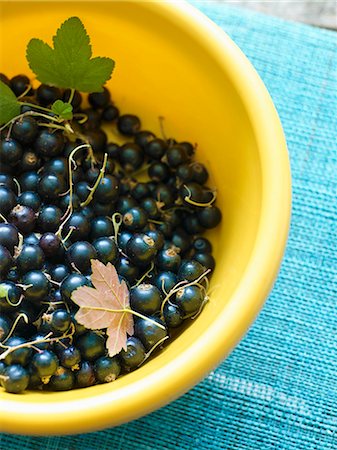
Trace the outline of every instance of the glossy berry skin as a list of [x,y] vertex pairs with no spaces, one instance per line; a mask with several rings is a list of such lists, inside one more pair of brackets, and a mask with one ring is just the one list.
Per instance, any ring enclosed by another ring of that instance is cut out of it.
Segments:
[[123,215],[123,223],[126,229],[135,231],[137,230],[141,230],[147,223],[148,217],[145,211],[141,208],[137,206],[132,208],[129,211]]
[[58,352],[58,357],[60,362],[63,367],[68,368],[73,370],[78,367],[81,360],[81,356],[80,352],[77,348],[73,346],[68,346],[70,347],[64,348]]
[[56,232],[60,224],[61,218],[63,214],[61,209],[54,205],[46,205],[41,208],[37,221],[38,227],[42,232]]
[[5,278],[5,277],[11,266],[13,262],[12,256],[11,255],[9,251],[4,247],[0,245],[0,280]]
[[18,204],[31,208],[34,212],[38,212],[39,209],[41,204],[41,199],[37,192],[30,191],[23,191],[18,197]]
[[183,314],[181,310],[177,306],[169,304],[170,303],[165,303],[164,308],[164,312],[163,310],[165,324],[166,324],[168,328],[176,328],[180,326],[182,324],[183,320]]
[[90,93],[88,97],[88,100],[91,106],[95,108],[104,108],[108,106],[110,102],[111,97],[110,93],[107,88],[103,87],[103,91],[101,92],[94,93]]
[[56,371],[58,367],[59,363],[58,359],[54,353],[48,350],[43,351],[35,354],[32,359],[31,365],[37,372],[40,378],[48,378],[52,376]]
[[171,167],[175,168],[177,167],[181,164],[188,162],[190,158],[184,147],[178,144],[168,148],[168,149],[166,153],[167,157],[168,165]]
[[115,176],[111,175],[105,175],[101,179],[97,188],[94,194],[94,199],[101,203],[110,203],[114,202],[118,199],[119,189],[119,181]]
[[14,364],[6,367],[3,372],[0,378],[0,382],[2,386],[6,392],[13,393],[17,394],[22,392],[28,387],[29,381],[29,375],[27,370],[18,364]]
[[205,229],[200,223],[196,214],[187,214],[183,219],[182,225],[184,229],[188,234],[192,235],[204,233]]
[[79,212],[74,212],[71,216],[69,220],[68,220],[64,229],[65,235],[70,231],[70,227],[74,227],[69,239],[73,242],[87,238],[90,232],[90,223],[88,219],[84,215]]
[[[4,361],[7,365],[16,364],[20,364],[21,366],[25,366],[29,363],[32,353],[32,349],[29,347],[23,347],[17,349],[13,351],[7,355]],[[6,342],[6,346],[15,347],[23,344],[27,342],[27,340],[21,337],[14,336],[9,338]]]
[[62,298],[66,301],[70,301],[73,291],[82,286],[89,286],[90,284],[87,278],[83,275],[76,273],[72,273],[63,280],[60,287],[61,295],[62,293]]
[[177,293],[174,303],[181,309],[185,316],[190,316],[198,312],[202,304],[204,299],[204,295],[202,290],[198,286],[192,285],[180,289]]
[[61,243],[60,239],[55,233],[49,232],[47,232],[42,235],[39,241],[39,246],[42,250],[46,257],[52,257],[58,252],[61,245]]
[[196,260],[184,260],[181,264],[178,271],[178,281],[181,281],[185,280],[189,281],[193,281],[200,277],[206,270],[206,268]]
[[62,132],[56,131],[52,132],[46,129],[42,129],[44,130],[40,131],[34,143],[34,148],[37,153],[44,157],[51,157],[56,156],[61,154],[63,150],[65,142]]
[[133,336],[128,338],[126,343],[127,349],[120,352],[119,356],[122,362],[122,364],[125,370],[130,371],[136,369],[144,360],[146,355],[145,353],[145,349],[141,341],[137,338]]
[[30,81],[28,77],[24,75],[20,74],[13,77],[10,81],[10,87],[17,97],[23,94],[27,89],[30,85]]
[[128,212],[128,210],[138,205],[137,201],[132,197],[123,196],[119,198],[116,205],[116,210],[122,214],[124,214]]
[[206,183],[208,179],[209,175],[207,170],[203,164],[196,162],[195,162],[191,164],[192,172],[192,180],[202,185]]
[[210,269],[213,271],[215,267],[215,260],[211,253],[206,253],[198,252],[193,255],[193,259],[197,261],[205,267]]
[[201,225],[202,226],[207,229],[210,229],[216,227],[221,221],[222,215],[220,209],[216,206],[212,205],[212,206],[205,207],[200,210],[197,214],[198,220]]
[[22,295],[22,289],[13,282],[6,280],[1,283],[2,287],[7,290],[7,296],[1,297],[0,295],[0,310],[1,312],[6,311],[10,311],[17,306],[21,305],[20,304],[21,299]]
[[136,182],[136,183],[131,189],[130,193],[132,197],[136,200],[140,201],[141,199],[150,195],[150,191],[148,187],[147,183],[143,182]]
[[186,152],[190,157],[194,155],[195,151],[195,146],[189,142],[183,141],[185,142],[180,142],[179,145],[180,146],[184,148]]
[[109,262],[114,265],[117,262],[119,254],[118,249],[113,239],[106,237],[102,237],[95,240],[92,244],[95,249],[97,253],[97,258],[106,265]]
[[71,316],[70,314],[67,310],[63,309],[57,309],[57,310],[51,313],[47,319],[51,329],[55,332],[60,333],[62,333],[61,334],[65,332],[69,329],[71,322]]
[[105,383],[114,381],[119,375],[121,371],[121,367],[118,358],[106,356],[102,356],[95,361],[94,368],[96,379],[101,383]]
[[187,251],[190,247],[191,243],[191,237],[182,229],[176,229],[173,234],[171,240],[172,244],[176,247],[179,248],[181,253],[183,253]]
[[15,139],[23,145],[27,145],[33,143],[37,135],[38,131],[38,125],[36,120],[32,117],[26,116],[28,117],[23,117],[15,122],[12,129],[12,134]]
[[141,208],[145,211],[150,219],[154,219],[159,218],[160,214],[160,212],[156,200],[150,197],[141,200],[140,204]]
[[112,222],[108,218],[103,216],[101,216],[94,218],[91,222],[90,240],[94,240],[101,237],[111,236],[113,233],[113,227]]
[[10,324],[9,320],[2,315],[0,315],[0,342],[4,340],[7,336],[10,330]]
[[167,149],[167,143],[163,140],[159,138],[154,138],[149,142],[145,145],[144,149],[147,156],[152,159],[156,160],[160,160],[164,155]]
[[92,146],[94,153],[99,153],[103,152],[105,147],[106,147],[107,141],[107,136],[103,130],[101,129],[94,129],[96,130],[91,130],[86,132],[86,136],[88,140],[90,145]]
[[52,199],[56,199],[67,190],[67,185],[65,180],[63,177],[53,174],[47,174],[42,177],[39,181],[38,191],[43,198],[47,200]]
[[123,256],[122,256],[118,262],[117,261],[116,270],[120,277],[124,278],[130,283],[132,283],[138,278],[139,274],[139,268],[135,265],[131,263],[129,259]]
[[178,281],[177,275],[175,273],[168,271],[164,271],[160,273],[154,278],[153,282],[157,287],[164,295],[172,290],[177,283]]
[[153,239],[145,234],[135,234],[128,242],[126,246],[126,252],[131,262],[138,266],[145,267],[153,261],[156,256],[157,252],[157,248]]
[[141,167],[144,161],[144,152],[141,147],[134,143],[128,143],[121,146],[119,152],[119,162],[123,169],[127,172],[131,172],[135,171]]
[[2,172],[3,168],[1,163],[0,167],[0,171],[3,173],[0,173],[0,185],[5,187],[14,192],[17,193],[17,187],[12,176],[6,173]]
[[77,346],[81,353],[82,358],[86,360],[91,361],[95,360],[101,356],[105,353],[105,339],[99,334],[93,331],[88,331],[88,332],[80,336],[77,341]]
[[81,181],[75,185],[75,190],[76,194],[81,201],[85,201],[88,196],[90,192],[90,184],[87,182],[89,181]]
[[128,136],[132,136],[136,134],[140,129],[141,125],[140,119],[136,116],[131,114],[124,114],[119,117],[117,123],[117,127],[119,132],[124,135]]
[[16,204],[16,197],[13,191],[2,185],[0,185],[0,213],[5,216],[9,213]]
[[25,274],[21,282],[25,285],[32,285],[25,290],[25,297],[26,299],[38,304],[45,299],[49,292],[50,284],[47,278],[43,272],[38,270],[34,270]]
[[13,224],[22,234],[27,234],[33,231],[36,221],[36,215],[33,209],[24,205],[16,205],[11,211],[9,215],[9,222]]
[[157,249],[157,250],[161,250],[163,248],[165,241],[165,239],[163,233],[157,229],[153,230],[152,231],[151,229],[146,231],[146,235],[150,237],[154,242]]
[[119,118],[119,110],[116,106],[112,105],[108,105],[102,112],[101,116],[103,121],[108,122],[112,122]]
[[156,260],[156,266],[159,270],[166,271],[177,272],[180,265],[181,259],[180,255],[178,254],[174,248],[167,248],[169,249],[164,249],[159,252],[158,253]]
[[183,182],[187,182],[192,181],[193,177],[193,170],[191,164],[187,163],[179,165],[176,169],[176,175],[182,183]]
[[36,97],[39,103],[43,106],[47,106],[52,104],[57,100],[62,98],[62,94],[59,88],[42,84],[37,88],[36,93]]
[[97,254],[96,250],[93,245],[85,241],[78,241],[71,245],[71,246],[67,251],[67,258],[70,265],[74,265],[81,273],[85,274],[90,273],[91,269],[91,260],[97,258]]
[[149,142],[156,138],[155,134],[150,131],[144,130],[137,132],[134,137],[135,141],[136,144],[140,146],[144,149]]
[[199,237],[195,239],[192,244],[192,248],[196,251],[194,252],[207,253],[211,253],[212,251],[212,245],[208,239],[201,237]]
[[148,170],[148,174],[151,180],[155,181],[156,182],[166,182],[169,178],[171,174],[170,167],[166,164],[160,161],[152,163]]
[[159,202],[163,203],[165,208],[167,208],[171,206],[173,206],[176,196],[173,188],[163,183],[159,183],[152,194],[152,197]]
[[133,236],[133,235],[132,231],[129,231],[125,230],[121,232],[118,235],[117,241],[119,249],[125,253],[126,253],[126,248],[127,244],[129,241]]
[[135,287],[130,290],[130,304],[132,309],[143,314],[147,315],[151,315],[159,311],[162,300],[161,291],[154,285],[146,283],[142,283]]
[[61,367],[58,367],[55,373],[50,379],[49,384],[48,382],[48,387],[54,391],[65,391],[73,389],[75,382],[75,376],[73,372],[69,369],[59,366]]
[[80,364],[80,369],[75,372],[76,386],[79,387],[88,387],[93,385],[97,382],[96,381],[94,370],[92,363],[91,363],[87,361],[82,361]]
[[[167,335],[167,330],[161,328],[156,325],[151,321],[143,319],[137,319],[135,323],[135,337],[139,338],[144,346],[146,351],[148,351],[156,344]],[[152,318],[151,319],[163,325],[158,319]]]
[[34,270],[42,269],[45,259],[44,253],[40,247],[35,245],[24,244],[22,248],[20,253],[16,259],[17,269],[18,267],[19,272],[23,274],[29,271]]
[[70,270],[66,265],[62,264],[58,264],[54,266],[49,270],[49,273],[52,279],[53,280],[60,283],[70,274]]
[[21,146],[19,142],[11,138],[7,138],[5,139],[0,141],[0,161],[4,162],[9,165],[12,166],[16,165],[20,160],[22,156],[23,152],[22,146]]
[[40,177],[35,171],[30,171],[23,173],[19,178],[19,183],[21,187],[22,191],[32,191],[36,192],[38,188],[38,184]]
[[3,246],[8,249],[11,254],[13,255],[14,249],[14,247],[18,245],[19,241],[19,237],[17,228],[14,225],[6,223],[0,223],[0,245]]

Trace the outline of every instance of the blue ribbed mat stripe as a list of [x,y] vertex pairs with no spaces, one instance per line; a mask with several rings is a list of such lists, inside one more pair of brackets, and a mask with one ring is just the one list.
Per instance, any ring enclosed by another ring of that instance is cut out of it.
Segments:
[[289,147],[293,180],[293,217],[288,247],[277,283],[265,307],[246,337],[227,360],[205,380],[183,397],[164,408],[144,418],[117,428],[91,434],[65,437],[35,438],[20,436],[0,435],[0,449],[93,450],[159,450],[163,449],[200,450],[218,449],[235,450],[322,450],[337,449],[337,213],[337,33],[287,22],[206,1],[194,3],[229,34],[251,60],[270,92],[280,115]]

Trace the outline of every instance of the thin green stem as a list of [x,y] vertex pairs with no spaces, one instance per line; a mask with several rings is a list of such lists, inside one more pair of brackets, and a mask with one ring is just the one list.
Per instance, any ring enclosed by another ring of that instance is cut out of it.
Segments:
[[33,104],[28,102],[19,102],[22,106],[26,106],[41,110],[42,111],[46,112],[50,114],[54,114],[52,110],[50,109],[37,104]]
[[20,313],[15,320],[6,338],[2,341],[1,340],[0,346],[1,344],[3,345],[12,335],[15,329],[17,324],[22,317],[26,324],[30,323],[29,322],[29,320],[26,314],[24,313]]
[[75,89],[73,88],[71,88],[69,99],[68,98],[67,103],[71,104],[73,100],[75,93]]
[[90,190],[90,192],[86,200],[81,203],[80,206],[83,207],[87,206],[93,199],[94,194],[99,185],[100,182],[104,175],[107,163],[108,154],[106,152],[104,155],[104,160],[98,176],[94,185]]

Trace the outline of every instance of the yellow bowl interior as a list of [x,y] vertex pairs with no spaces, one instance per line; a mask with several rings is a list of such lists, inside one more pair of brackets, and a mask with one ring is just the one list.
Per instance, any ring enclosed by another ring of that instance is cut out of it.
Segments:
[[223,211],[223,221],[217,229],[208,235],[212,239],[217,266],[212,282],[213,291],[210,302],[199,317],[173,342],[152,360],[136,371],[112,383],[74,391],[58,393],[27,392],[19,396],[0,392],[0,428],[13,433],[58,434],[87,431],[117,424],[138,417],[172,400],[197,382],[223,358],[243,334],[260,308],[276,275],[286,239],[290,205],[290,185],[288,161],[281,127],[268,94],[252,67],[228,37],[192,8],[182,2],[113,2],[0,2],[0,71],[10,76],[20,73],[30,74],[25,57],[25,47],[31,37],[38,37],[49,42],[56,29],[66,18],[76,15],[83,21],[92,40],[94,56],[110,56],[116,61],[115,73],[109,83],[113,98],[122,111],[138,114],[142,120],[143,128],[152,130],[160,135],[158,116],[164,116],[165,135],[198,143],[197,158],[205,163],[211,174],[210,186],[218,188],[217,204]]

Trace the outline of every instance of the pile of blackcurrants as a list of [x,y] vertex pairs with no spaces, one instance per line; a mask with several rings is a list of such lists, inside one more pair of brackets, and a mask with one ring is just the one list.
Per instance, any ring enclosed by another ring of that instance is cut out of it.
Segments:
[[[187,319],[198,315],[207,299],[207,277],[215,267],[210,241],[200,235],[219,224],[222,214],[215,204],[215,191],[207,187],[208,173],[204,165],[194,160],[195,147],[191,143],[156,137],[151,131],[142,131],[139,117],[129,114],[120,115],[107,90],[88,95],[88,107],[82,107],[82,95],[76,91],[71,101],[75,115],[71,121],[72,135],[67,127],[47,120],[50,113],[34,115],[34,104],[48,108],[56,99],[69,100],[70,91],[44,85],[29,89],[30,80],[21,74],[10,79],[1,74],[1,80],[9,85],[17,96],[25,95],[20,117],[1,131],[0,156],[0,383],[7,392],[17,393],[30,389],[65,390],[89,386],[113,380],[123,373],[136,369],[169,335]],[[130,291],[130,307],[146,317],[135,317],[135,334],[127,339],[127,350],[109,358],[105,345],[106,337],[105,331],[85,329],[74,317],[78,308],[71,300],[72,291],[82,286],[90,284],[92,258],[114,265],[120,278],[125,280]],[[123,144],[109,142],[103,127],[124,137]],[[153,319],[165,327],[154,326]]]

